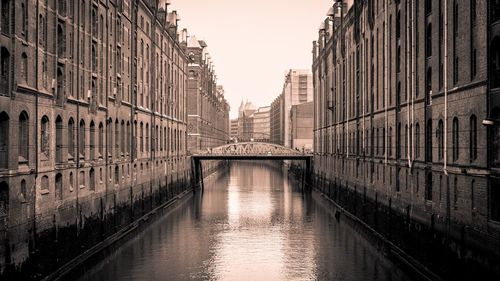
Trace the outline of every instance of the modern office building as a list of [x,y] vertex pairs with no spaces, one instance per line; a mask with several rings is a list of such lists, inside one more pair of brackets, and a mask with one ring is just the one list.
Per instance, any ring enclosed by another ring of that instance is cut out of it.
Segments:
[[282,124],[283,126],[282,119],[283,119],[282,100],[281,95],[280,95],[272,102],[270,112],[270,142],[275,144],[282,145],[283,145],[283,131]]
[[270,114],[271,106],[266,106],[264,107],[259,107],[253,114],[253,135],[254,141],[265,142],[270,142]]
[[231,119],[230,122],[230,137],[232,141],[234,141],[238,139],[238,118],[234,119]]
[[291,144],[290,112],[293,105],[309,102],[313,100],[313,85],[312,76],[310,70],[290,69],[286,74],[282,92],[273,102],[271,105],[271,126],[271,142],[289,147]]
[[309,102],[293,105],[290,112],[290,147],[296,149],[303,151],[312,151],[313,145],[313,101]]
[[238,141],[249,141],[253,140],[254,122],[254,118],[253,114],[258,110],[252,103],[248,101],[244,102],[242,101],[238,111],[239,115],[238,120]]

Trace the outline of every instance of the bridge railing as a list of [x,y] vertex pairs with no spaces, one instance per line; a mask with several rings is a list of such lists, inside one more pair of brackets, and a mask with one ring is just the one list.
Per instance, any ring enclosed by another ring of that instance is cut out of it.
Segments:
[[293,149],[279,145],[269,143],[257,142],[244,142],[242,143],[234,143],[210,149],[208,149],[198,155],[235,155],[242,156],[240,155],[250,156],[254,155],[257,156],[270,156],[274,155],[285,156],[301,156],[309,154],[307,152]]

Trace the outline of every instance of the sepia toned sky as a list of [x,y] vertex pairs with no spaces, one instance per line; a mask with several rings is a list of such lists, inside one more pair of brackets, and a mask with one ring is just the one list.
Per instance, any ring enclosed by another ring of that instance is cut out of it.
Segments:
[[198,39],[205,40],[215,66],[215,71],[218,77],[218,83],[224,86],[227,99],[231,106],[231,118],[237,117],[237,108],[243,98],[251,101],[257,106],[267,106],[281,93],[286,70],[292,68],[311,68],[312,60],[312,41],[317,39],[317,31],[320,24],[325,17],[332,0],[172,0],[168,11],[177,10],[181,18],[180,24],[182,28],[186,27],[190,35],[195,34]]

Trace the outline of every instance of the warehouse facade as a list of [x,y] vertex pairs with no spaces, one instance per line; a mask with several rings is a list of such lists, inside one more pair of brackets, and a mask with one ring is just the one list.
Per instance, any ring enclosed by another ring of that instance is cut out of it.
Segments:
[[[498,162],[499,102],[496,93],[498,77],[498,41],[498,4],[494,1],[337,1],[320,27],[318,40],[313,44],[315,176],[320,189],[378,231],[397,241],[413,238],[423,244],[419,251],[437,252],[436,260],[449,252],[458,261],[469,261],[480,264],[492,261],[500,248],[500,189]],[[443,238],[442,248],[435,246],[436,240]],[[407,250],[418,257],[418,251]]]

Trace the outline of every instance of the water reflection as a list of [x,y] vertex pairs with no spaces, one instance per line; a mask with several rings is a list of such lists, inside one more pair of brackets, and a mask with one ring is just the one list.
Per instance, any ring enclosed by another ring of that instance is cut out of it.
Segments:
[[317,196],[306,196],[293,189],[293,184],[276,168],[264,163],[260,164],[237,162],[232,165],[227,175],[206,181],[204,196],[195,196],[179,206],[97,265],[80,280],[410,280],[381,255],[367,241],[341,220],[337,221],[333,216],[332,206]]

